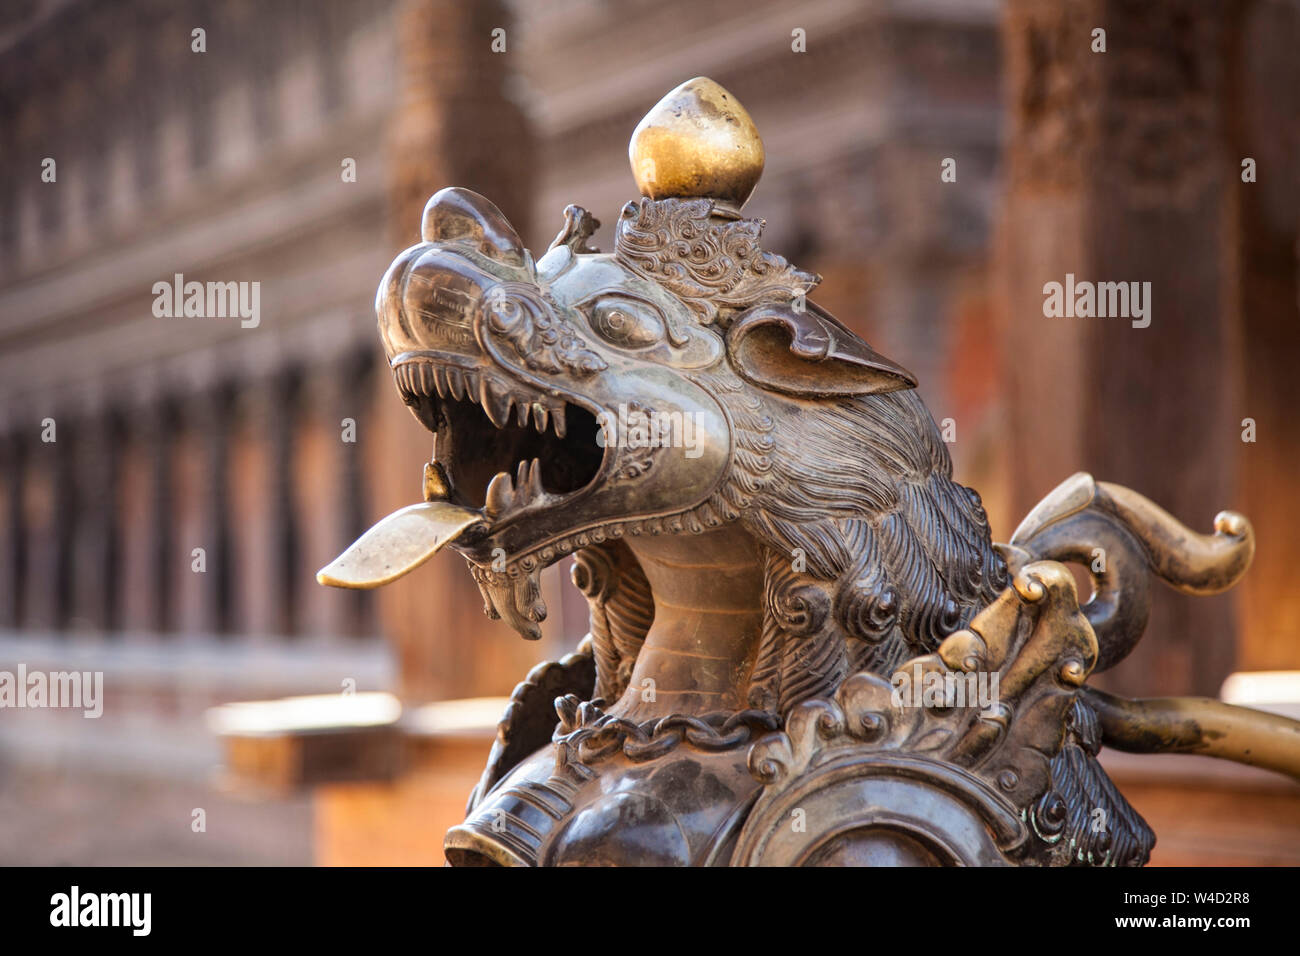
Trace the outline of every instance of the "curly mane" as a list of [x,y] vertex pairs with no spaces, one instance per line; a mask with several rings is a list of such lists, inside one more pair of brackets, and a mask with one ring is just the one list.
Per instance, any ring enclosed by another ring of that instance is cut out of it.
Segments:
[[[767,415],[763,402],[785,400],[746,389],[729,370],[710,374],[707,386],[722,398],[732,418],[737,441],[735,469],[712,503],[725,519],[739,518],[766,549],[765,613],[759,651],[750,676],[749,705],[783,713],[809,697],[829,694],[850,672],[867,669],[886,674],[909,656],[934,650],[946,635],[962,627],[1007,585],[1006,566],[991,544],[988,521],[977,492],[953,482],[951,460],[930,414],[914,391],[904,391],[804,405],[804,415]],[[778,422],[794,423],[788,432]]]

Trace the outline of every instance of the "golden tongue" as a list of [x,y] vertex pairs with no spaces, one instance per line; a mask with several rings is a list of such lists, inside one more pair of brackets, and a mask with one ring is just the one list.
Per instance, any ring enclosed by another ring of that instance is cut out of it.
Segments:
[[318,583],[330,586],[359,589],[370,589],[392,582],[418,567],[440,550],[473,527],[485,523],[481,513],[446,501],[427,501],[398,510],[382,519],[317,574]]

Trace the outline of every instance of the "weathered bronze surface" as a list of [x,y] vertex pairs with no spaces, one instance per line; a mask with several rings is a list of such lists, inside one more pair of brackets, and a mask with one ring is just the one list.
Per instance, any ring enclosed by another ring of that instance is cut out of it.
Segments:
[[[1206,753],[1300,775],[1300,724],[1207,700],[1121,701],[1086,689],[1088,675],[1119,663],[1143,633],[1152,575],[1193,595],[1227,589],[1246,571],[1255,545],[1247,520],[1221,512],[1210,535],[1196,534],[1135,492],[1075,474],[1037,506],[1006,545],[994,545],[978,494],[953,482],[948,452],[909,375],[804,297],[819,280],[759,246],[760,222],[738,216],[762,169],[762,148],[748,115],[729,93],[702,77],[672,91],[636,129],[630,153],[643,198],[622,208],[611,254],[589,247],[596,221],[575,205],[548,251],[536,262],[496,206],[466,189],[442,189],[426,205],[421,242],[399,255],[378,288],[379,327],[400,395],[437,440],[422,488],[436,519],[389,516],[322,573],[322,581],[358,587],[390,581],[447,543],[466,557],[489,613],[534,639],[546,614],[538,573],[574,553],[574,581],[591,603],[591,631],[573,655],[535,668],[516,689],[464,823],[448,832],[447,857],[456,865],[960,865],[1142,865],[1155,839],[1095,760],[1100,747]],[[1096,590],[1082,606],[1064,561],[1088,567]]]

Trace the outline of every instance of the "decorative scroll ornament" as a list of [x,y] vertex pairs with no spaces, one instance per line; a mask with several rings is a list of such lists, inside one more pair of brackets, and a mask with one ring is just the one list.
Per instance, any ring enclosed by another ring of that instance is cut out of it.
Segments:
[[[847,678],[832,697],[805,702],[792,711],[784,732],[763,739],[750,750],[750,770],[767,786],[743,829],[733,862],[748,865],[864,862],[862,854],[962,865],[996,864],[1034,852],[1022,812],[1051,786],[1050,758],[1061,746],[1066,711],[1095,663],[1098,648],[1090,627],[1078,609],[1073,578],[1064,565],[1042,561],[1022,568],[1006,591],[964,629],[949,636],[933,654],[906,662],[888,678],[864,672]],[[803,828],[790,827],[791,814],[802,807],[809,823]]]
[[701,322],[726,324],[736,311],[760,304],[790,303],[809,292],[820,280],[818,276],[797,269],[781,256],[760,249],[761,220],[717,221],[712,200],[659,201],[643,199],[625,204],[615,232],[615,257],[639,275],[663,285],[690,308]]

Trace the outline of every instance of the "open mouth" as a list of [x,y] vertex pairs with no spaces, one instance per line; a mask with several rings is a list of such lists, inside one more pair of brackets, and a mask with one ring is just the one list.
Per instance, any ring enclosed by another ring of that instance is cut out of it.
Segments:
[[554,395],[538,393],[483,368],[467,369],[426,357],[403,360],[392,369],[399,392],[423,425],[435,434],[435,459],[447,476],[452,502],[481,511],[494,527],[566,501],[593,483],[600,472],[606,450],[597,443],[599,425],[592,411]]

